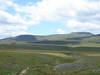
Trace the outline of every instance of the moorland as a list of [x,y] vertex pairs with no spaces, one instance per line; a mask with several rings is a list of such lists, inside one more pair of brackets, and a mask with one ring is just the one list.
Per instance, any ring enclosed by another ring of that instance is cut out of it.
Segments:
[[0,40],[0,75],[100,75],[100,36],[99,34],[95,35],[91,33],[87,32],[74,32],[70,34],[58,34],[45,36],[33,35],[22,35],[14,37],[11,37],[3,39]]

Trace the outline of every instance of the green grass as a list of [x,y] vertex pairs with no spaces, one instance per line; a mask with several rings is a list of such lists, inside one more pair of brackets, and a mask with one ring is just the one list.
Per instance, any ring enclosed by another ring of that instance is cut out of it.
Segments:
[[[14,51],[10,50],[12,51],[8,50],[0,50],[0,65],[1,63],[0,68],[0,75],[3,74],[1,75],[6,75],[10,74],[11,75],[13,72],[13,75],[14,75],[18,72],[27,67],[36,67],[34,66],[38,67],[36,66],[42,66],[46,64],[50,65],[50,67],[57,64],[68,62],[73,62],[74,60],[73,58],[71,61],[67,61],[70,59],[66,59],[65,61],[65,58],[61,56],[63,55],[64,56],[64,54],[60,53],[55,53],[57,52],[51,53],[53,52],[48,52],[34,51],[29,51],[31,50],[27,51],[23,51],[17,50],[19,51]],[[51,54],[46,54],[46,53],[50,53]]]
[[[91,72],[88,70],[96,69],[100,69],[100,61],[99,63],[97,62],[93,63],[91,62],[82,62],[76,63],[75,61],[82,59],[89,59],[96,60],[98,61],[100,58],[100,46],[96,47],[92,47],[92,46],[90,43],[91,47],[87,46],[88,47],[76,46],[72,46],[74,47],[69,46],[69,47],[65,45],[60,45],[48,44],[50,45],[42,44],[35,44],[25,43],[19,42],[21,43],[14,43],[6,44],[8,43],[2,44],[0,44],[0,75],[16,75],[24,69],[28,67],[30,67],[30,68],[25,75],[100,75],[100,72]],[[96,65],[96,67],[94,68],[87,68],[79,70],[71,70],[66,73],[61,72],[57,71],[54,70],[54,66],[61,64],[66,64],[64,63],[77,64],[92,65]]]
[[[98,52],[94,51],[95,55],[97,54],[97,56],[93,56],[92,57],[93,52],[80,51],[81,52],[77,51],[76,52],[72,51],[50,51],[46,50],[48,51],[38,50],[39,51],[35,50],[20,50],[22,49],[15,50],[11,49],[13,50],[5,50],[1,49],[0,52],[0,75],[16,75],[16,73],[17,73],[28,67],[30,67],[30,68],[25,75],[77,75],[75,74],[80,75],[100,75],[100,73],[96,72],[98,73],[92,73],[88,71],[93,68],[81,69],[83,70],[70,71],[66,73],[68,74],[63,74],[58,72],[58,73],[53,70],[54,66],[59,65],[57,64],[71,63],[75,64],[75,61],[79,59],[92,59],[99,60],[100,56],[99,57],[100,53],[100,52]],[[85,64],[89,65],[87,64],[95,65],[95,64],[97,65],[96,69],[100,69],[100,64],[98,63],[78,63],[81,64]],[[75,58],[72,56],[76,56],[74,55],[79,56],[80,56],[79,58]],[[91,56],[89,56],[90,54]],[[93,69],[95,69],[94,67]]]

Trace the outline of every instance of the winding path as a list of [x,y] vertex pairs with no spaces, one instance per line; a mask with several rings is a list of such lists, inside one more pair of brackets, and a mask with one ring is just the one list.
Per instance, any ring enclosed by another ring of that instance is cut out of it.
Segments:
[[29,67],[27,67],[27,68],[16,74],[17,75],[24,75],[29,69]]

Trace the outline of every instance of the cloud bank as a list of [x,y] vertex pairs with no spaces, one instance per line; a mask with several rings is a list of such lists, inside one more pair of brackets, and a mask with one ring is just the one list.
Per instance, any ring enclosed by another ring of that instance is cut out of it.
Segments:
[[[100,31],[100,0],[43,0],[39,1],[34,4],[28,5],[30,4],[20,5],[12,0],[0,0],[0,34],[3,33],[5,34],[3,35],[10,35],[10,36],[23,32],[27,32],[27,31],[30,26],[34,26],[33,27],[37,24],[40,24],[42,20],[43,21],[58,22],[59,22],[63,25],[61,26],[65,25],[65,26],[73,31],[88,31],[96,33],[99,33]],[[58,29],[58,32],[63,32],[64,34],[63,30]],[[8,12],[9,11],[11,12]]]

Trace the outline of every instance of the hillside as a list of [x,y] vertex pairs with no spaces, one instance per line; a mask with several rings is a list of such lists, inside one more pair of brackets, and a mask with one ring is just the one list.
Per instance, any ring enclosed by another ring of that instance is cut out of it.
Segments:
[[37,40],[35,36],[31,35],[22,35],[18,36],[9,38],[3,39],[4,40],[9,41],[7,40],[12,41],[36,41]]
[[80,41],[83,43],[93,43],[100,44],[100,35],[96,35],[89,37],[82,40]]
[[58,34],[45,36],[40,35],[42,36],[38,35],[21,35],[14,37],[4,39],[0,40],[0,43],[4,43],[3,42],[7,43],[10,42],[8,43],[15,42],[21,42],[28,43],[43,44],[58,44],[56,45],[60,44],[64,44],[68,45],[69,44],[73,45],[78,44],[85,44],[89,43],[100,44],[100,35],[99,34],[97,35],[91,34],[93,33],[85,32],[73,32],[69,34]]

